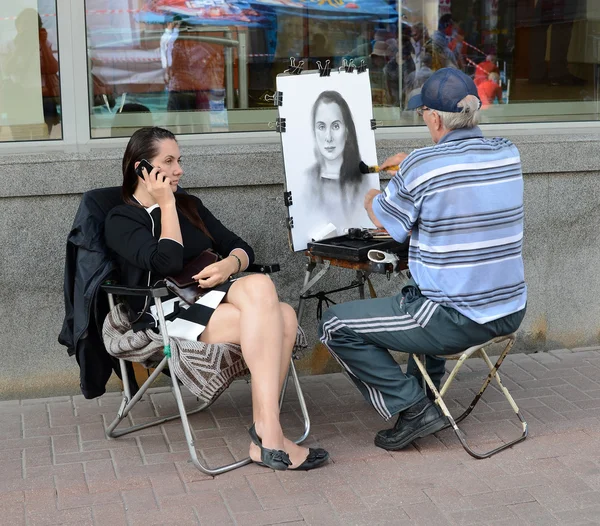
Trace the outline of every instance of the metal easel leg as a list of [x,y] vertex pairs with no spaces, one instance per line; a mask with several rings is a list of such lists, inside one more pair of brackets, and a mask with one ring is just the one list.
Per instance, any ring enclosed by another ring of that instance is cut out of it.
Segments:
[[365,273],[361,270],[357,270],[356,272],[356,276],[359,284],[358,286],[359,296],[360,300],[365,299],[365,286],[364,286],[366,279]]
[[305,305],[305,300],[303,296],[308,289],[307,286],[309,284],[312,273],[316,265],[317,264],[309,260],[306,265],[305,276],[303,286],[301,290],[299,300],[297,312],[297,316],[298,324],[301,325],[302,318],[304,313]]

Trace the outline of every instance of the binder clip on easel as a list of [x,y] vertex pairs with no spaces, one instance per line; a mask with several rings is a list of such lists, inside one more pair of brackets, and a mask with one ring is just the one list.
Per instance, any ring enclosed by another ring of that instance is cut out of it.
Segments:
[[[400,272],[398,268],[399,257],[395,254],[388,252],[380,250],[374,249],[368,250],[367,256],[370,261],[376,264],[384,266],[391,265],[393,272],[394,277],[398,276]],[[392,273],[388,270],[386,274],[389,280]]]
[[347,73],[352,73],[354,70],[356,66],[353,59],[348,60],[343,58],[342,63],[342,64],[338,69],[339,72],[345,71]]
[[319,61],[316,62],[319,70],[319,73],[320,77],[329,77],[331,73],[330,61],[329,59],[325,61],[325,66],[322,66],[321,62]]
[[294,57],[290,57],[290,67],[284,71],[284,73],[288,73],[292,75],[298,75],[302,72],[304,64],[304,60],[300,60],[297,65]]

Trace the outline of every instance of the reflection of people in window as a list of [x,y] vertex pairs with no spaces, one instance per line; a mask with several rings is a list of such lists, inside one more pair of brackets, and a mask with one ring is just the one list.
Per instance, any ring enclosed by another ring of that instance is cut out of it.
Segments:
[[211,97],[217,97],[221,99],[224,97],[224,51],[222,46],[207,43],[200,41],[200,33],[193,33],[193,27],[183,21],[177,38],[173,44],[172,55],[172,62],[168,87],[169,91],[168,111],[191,111],[210,108]]
[[177,16],[175,20],[167,22],[165,30],[161,37],[160,44],[161,63],[165,80],[165,84],[168,84],[170,77],[170,72],[172,65],[172,60],[173,44],[177,38],[179,33],[179,21],[180,17]]
[[327,220],[338,227],[352,225],[352,219],[358,209],[359,212],[362,198],[370,186],[368,179],[360,173],[359,166],[361,160],[354,120],[347,102],[337,91],[324,91],[319,96],[312,107],[311,120],[313,128],[315,157],[317,161],[310,171],[312,201],[316,207],[327,216]]
[[486,80],[480,82],[477,86],[478,94],[482,104],[482,108],[486,108],[493,104],[497,101],[499,105],[503,103],[502,94],[502,88],[500,84],[500,75],[496,72],[491,72]]
[[[8,78],[3,89],[7,92],[5,100],[8,114],[14,113],[13,124],[24,123],[19,128],[22,135],[27,126],[33,126],[30,131],[32,136],[26,138],[41,138],[32,121],[34,115],[36,103],[41,100],[44,119],[49,134],[53,126],[60,122],[58,108],[60,92],[60,85],[58,75],[59,65],[53,53],[48,37],[47,29],[43,28],[42,21],[35,9],[27,7],[17,17],[15,23],[17,34],[7,50],[8,57],[4,69]],[[24,111],[25,106],[29,109]]]
[[51,44],[48,40],[48,34],[46,29],[42,25],[42,21],[38,14],[39,34],[40,58],[44,119],[47,125],[49,135],[53,126],[60,123],[60,118],[58,108],[60,101],[60,83],[58,75],[59,69],[59,64],[53,53]]
[[430,54],[424,51],[420,55],[420,66],[418,70],[412,72],[405,77],[404,78],[404,99],[407,103],[409,101],[411,92],[420,89],[427,80],[433,73],[432,66],[432,58]]
[[474,81],[477,86],[482,82],[486,81],[489,77],[489,74],[493,72],[499,73],[499,69],[496,62],[497,57],[496,57],[495,53],[491,53],[486,56],[486,60],[479,63],[476,68],[475,73]]

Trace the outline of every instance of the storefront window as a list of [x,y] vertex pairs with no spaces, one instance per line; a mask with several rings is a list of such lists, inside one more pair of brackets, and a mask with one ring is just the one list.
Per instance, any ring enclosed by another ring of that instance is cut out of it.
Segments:
[[406,14],[406,36],[403,40],[402,50],[407,47],[410,52],[403,52],[402,83],[404,102],[412,89],[418,89],[432,72],[442,66],[458,67],[474,78],[483,104],[485,122],[501,123],[520,122],[597,120],[598,114],[598,68],[600,44],[600,2],[589,0],[408,0],[403,3]]
[[92,138],[127,136],[142,125],[162,125],[178,133],[196,133],[270,130],[277,114],[272,102],[277,75],[289,67],[291,57],[304,63],[304,69],[317,69],[317,61],[337,68],[350,61],[369,67],[375,118],[380,126],[415,125],[421,123],[413,112],[404,111],[408,98],[437,68],[458,67],[475,78],[484,106],[484,123],[597,120],[600,35],[600,2],[577,0],[361,0],[85,0],[86,15]]
[[55,0],[13,0],[0,2],[0,142],[58,139],[62,139],[58,44]]

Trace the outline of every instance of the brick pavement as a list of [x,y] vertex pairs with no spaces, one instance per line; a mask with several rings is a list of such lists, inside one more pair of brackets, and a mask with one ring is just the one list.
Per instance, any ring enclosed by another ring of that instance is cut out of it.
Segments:
[[[385,426],[342,373],[302,378],[313,426],[307,444],[325,446],[333,456],[329,466],[310,472],[276,472],[253,464],[212,479],[190,466],[182,429],[177,421],[114,440],[104,438],[104,424],[114,416],[120,401],[117,394],[108,394],[97,400],[87,401],[82,396],[0,402],[0,525],[177,525],[359,524],[428,525],[600,524],[600,348],[510,356],[503,366],[505,382],[522,409],[531,428],[528,440],[490,459],[478,461],[467,456],[450,429],[422,439],[404,451],[389,453],[373,446],[373,432]],[[203,456],[211,465],[245,456],[249,441],[245,428],[252,422],[248,386],[244,381],[235,383],[208,412],[190,418]],[[520,432],[500,393],[491,390],[463,426],[474,446],[487,447]],[[459,410],[479,387],[483,363],[470,359],[447,398],[452,409]],[[175,409],[170,393],[158,388],[135,410],[135,422]],[[292,395],[283,408],[282,420],[291,434],[300,430],[301,424]]]

